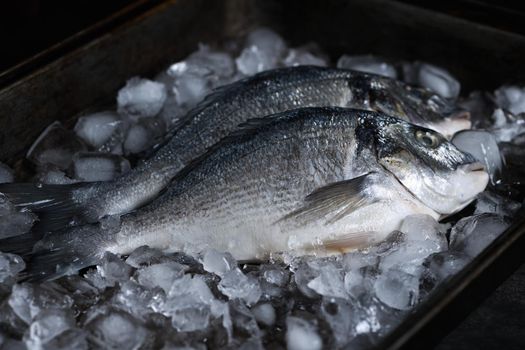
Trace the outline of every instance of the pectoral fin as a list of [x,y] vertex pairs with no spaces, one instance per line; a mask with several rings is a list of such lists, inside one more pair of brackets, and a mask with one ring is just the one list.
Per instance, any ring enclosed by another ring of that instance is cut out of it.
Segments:
[[304,224],[321,219],[326,219],[326,224],[331,224],[341,219],[356,210],[364,206],[374,203],[375,199],[365,192],[370,178],[375,173],[370,173],[351,179],[333,183],[317,189],[304,198],[303,206],[293,211],[282,218],[277,222],[292,220]]

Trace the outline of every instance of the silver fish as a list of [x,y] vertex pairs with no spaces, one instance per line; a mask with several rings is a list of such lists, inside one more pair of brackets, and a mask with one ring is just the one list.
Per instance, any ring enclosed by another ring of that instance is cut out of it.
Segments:
[[463,118],[454,118],[455,107],[429,90],[410,86],[398,81],[383,77],[355,71],[308,66],[303,66],[267,71],[233,84],[218,89],[194,110],[175,128],[169,141],[150,158],[142,162],[134,169],[113,181],[70,185],[0,184],[0,192],[5,194],[14,204],[40,214],[39,231],[50,231],[59,229],[72,223],[95,222],[104,216],[126,213],[152,200],[163,190],[179,171],[221,139],[236,129],[238,125],[250,118],[256,118],[300,107],[331,106],[350,107],[378,111],[427,127],[442,130],[444,126],[453,131],[470,127],[469,121]]
[[[343,108],[304,108],[250,121],[237,132],[212,148],[205,156],[188,166],[170,185],[165,193],[148,205],[122,217],[111,225],[106,223],[78,226],[65,231],[50,234],[35,246],[27,275],[33,279],[58,277],[63,273],[97,263],[106,251],[126,255],[139,246],[146,245],[168,251],[183,251],[189,254],[196,254],[210,248],[231,252],[235,258],[242,260],[264,259],[274,252],[290,251],[300,254],[341,252],[368,245],[381,240],[391,231],[399,228],[404,217],[413,214],[427,214],[436,219],[460,210],[487,186],[488,175],[473,157],[460,151],[438,133],[383,114]],[[4,240],[0,246],[9,247]]]

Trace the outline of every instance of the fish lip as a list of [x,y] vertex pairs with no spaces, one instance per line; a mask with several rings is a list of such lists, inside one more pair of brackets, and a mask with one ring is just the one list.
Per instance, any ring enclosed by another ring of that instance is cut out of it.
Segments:
[[469,111],[463,110],[458,110],[449,114],[447,117],[453,120],[466,120],[470,121],[471,119],[471,114]]
[[479,172],[483,171],[486,172],[486,168],[485,168],[484,164],[483,164],[479,162],[471,162],[473,163],[464,164],[460,166],[460,169],[466,172]]

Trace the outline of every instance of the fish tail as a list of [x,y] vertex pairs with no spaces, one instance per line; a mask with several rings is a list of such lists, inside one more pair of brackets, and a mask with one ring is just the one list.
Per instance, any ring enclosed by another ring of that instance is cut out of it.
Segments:
[[28,234],[0,240],[0,251],[13,253],[21,255],[26,264],[26,268],[19,276],[20,280],[35,282],[55,279],[68,274],[76,272],[83,268],[97,264],[101,259],[105,250],[104,246],[116,235],[112,232],[104,231],[99,223],[74,227],[48,234],[39,240],[37,235]]
[[36,232],[47,232],[59,230],[70,225],[72,223],[79,223],[92,222],[98,219],[93,213],[93,207],[90,194],[97,185],[97,183],[82,183],[66,185],[49,185],[26,183],[10,183],[6,184],[0,184],[0,193],[6,196],[17,208],[29,210],[37,214],[39,219],[31,231]]
[[31,233],[27,233],[25,234],[19,235],[6,238],[0,240],[0,251],[4,253],[10,253],[22,256],[22,257],[27,256],[31,253],[35,244],[40,240],[42,236]]

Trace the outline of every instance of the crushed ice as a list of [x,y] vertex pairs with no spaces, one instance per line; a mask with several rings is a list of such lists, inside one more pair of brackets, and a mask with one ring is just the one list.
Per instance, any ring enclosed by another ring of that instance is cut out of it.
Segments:
[[[196,259],[180,253],[166,253],[146,247],[139,247],[124,260],[108,252],[102,264],[93,269],[42,284],[16,283],[17,276],[26,266],[17,255],[0,253],[0,348],[58,349],[75,348],[176,348],[181,349],[286,347],[290,349],[311,349],[373,346],[399,323],[402,317],[428,296],[438,284],[457,273],[506,229],[521,206],[525,158],[525,87],[503,86],[493,93],[473,92],[468,98],[460,98],[459,103],[471,112],[476,130],[461,132],[452,141],[486,165],[493,183],[470,207],[468,215],[441,225],[428,216],[411,216],[384,241],[366,249],[328,258],[288,257],[259,264],[238,264],[229,253],[209,250]],[[261,71],[278,67],[308,64],[323,66],[330,65],[327,58],[314,43],[292,49],[273,31],[262,28],[250,33],[241,46],[229,45],[234,49],[220,50],[203,45],[184,60],[174,63],[153,80],[136,77],[129,80],[118,93],[116,110],[81,115],[72,131],[57,122],[49,126],[31,147],[26,157],[36,170],[35,181],[52,184],[110,180],[129,170],[135,159],[160,141],[170,127],[215,88]],[[446,98],[458,99],[460,83],[446,70],[428,63],[393,62],[377,56],[365,55],[356,56],[342,55],[336,66],[384,75],[427,87]],[[0,239],[29,231],[35,219],[33,214],[18,210],[0,196]],[[17,173],[0,162],[0,182],[13,182]]]

